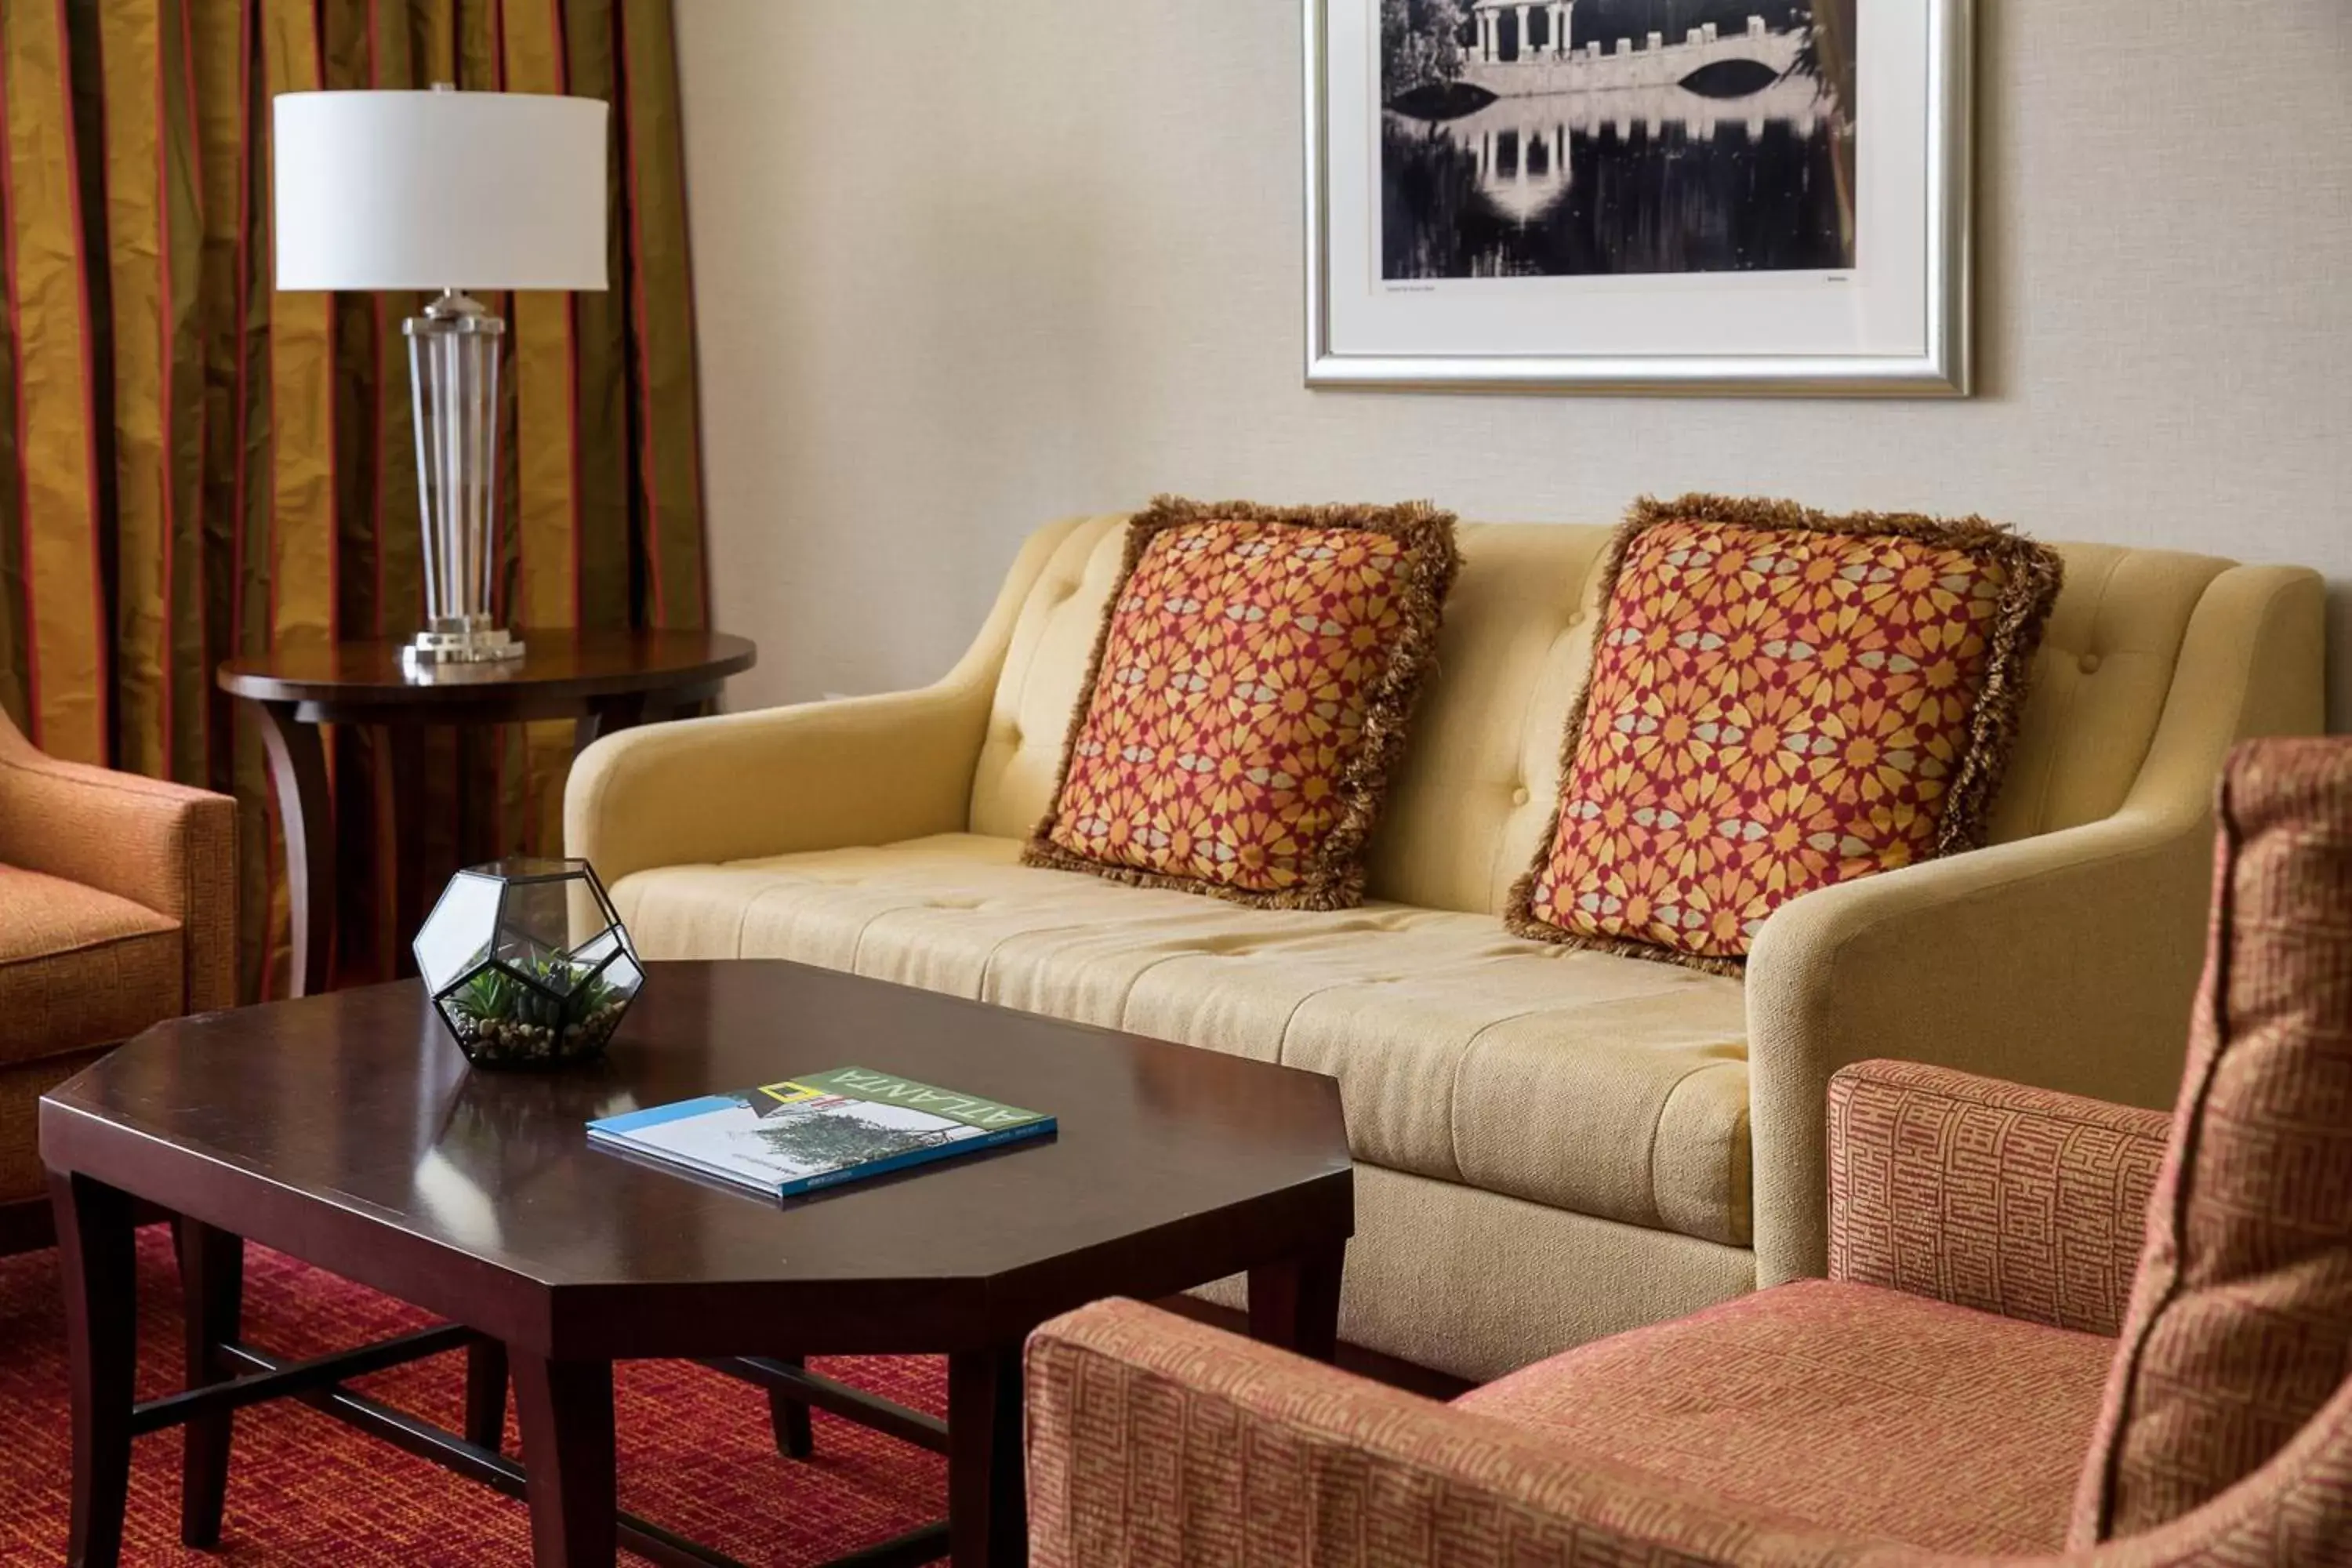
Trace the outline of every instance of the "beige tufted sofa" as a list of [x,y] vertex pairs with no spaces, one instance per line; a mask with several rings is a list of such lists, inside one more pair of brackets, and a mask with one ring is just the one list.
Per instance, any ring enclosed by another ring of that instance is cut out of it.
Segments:
[[1030,539],[972,648],[940,683],[915,691],[696,721],[616,735],[583,754],[567,791],[568,848],[594,861],[648,957],[786,957],[1323,1071],[1340,1079],[1360,1168],[1342,1332],[1354,1342],[1474,1379],[1825,1267],[1824,1093],[1847,1063],[1891,1055],[2144,1106],[2167,1103],[2181,1071],[2182,1023],[2200,968],[2210,845],[2209,797],[2227,747],[2242,735],[2314,731],[2321,722],[2323,588],[2311,572],[2107,546],[2063,546],[2069,570],[1987,849],[1797,899],[1767,922],[1744,980],[1512,939],[1496,914],[1539,839],[1556,787],[1562,724],[1587,669],[1601,526],[1466,525],[1440,658],[1373,849],[1370,903],[1352,912],[1273,912],[1018,865],[1017,845],[1047,806],[1072,707],[1120,556],[1121,517],[1065,521]]

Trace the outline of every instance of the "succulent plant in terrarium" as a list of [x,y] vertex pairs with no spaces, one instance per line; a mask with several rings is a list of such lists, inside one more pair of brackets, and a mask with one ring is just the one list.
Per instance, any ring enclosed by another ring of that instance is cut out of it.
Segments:
[[457,875],[420,931],[415,947],[418,963],[443,1021],[471,1062],[492,1067],[551,1065],[591,1058],[604,1050],[644,980],[634,948],[594,874],[583,861],[516,859],[467,868]]

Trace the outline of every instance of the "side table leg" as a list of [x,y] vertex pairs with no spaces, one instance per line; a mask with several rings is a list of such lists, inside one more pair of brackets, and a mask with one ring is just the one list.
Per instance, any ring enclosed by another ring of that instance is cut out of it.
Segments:
[[264,717],[262,737],[269,763],[287,850],[293,971],[291,995],[298,997],[323,993],[329,987],[336,908],[336,862],[331,807],[322,744],[317,726],[298,721],[296,703],[268,701],[257,704]]
[[1336,1359],[1340,1291],[1346,1244],[1339,1241],[1279,1263],[1251,1269],[1248,1283],[1249,1327],[1253,1338],[1328,1363]]
[[596,700],[589,712],[574,721],[574,756],[602,737],[635,727],[658,716],[650,693],[625,693]]
[[131,1458],[135,1343],[135,1273],[131,1196],[83,1176],[51,1171],[49,1184],[59,1247],[69,1352],[73,1475],[68,1556],[69,1568],[114,1568],[120,1562]]
[[953,1353],[949,1357],[949,1493],[951,1560],[955,1568],[1012,1568],[1027,1561],[1021,1350],[1017,1344],[1006,1349]]
[[[240,1331],[244,1254],[241,1237],[181,1215],[173,1221],[175,1245],[183,1287],[185,1384],[193,1389],[234,1376],[221,1365],[216,1347],[237,1340]],[[181,1536],[184,1545],[203,1551],[219,1543],[229,1468],[234,1412],[222,1411],[193,1417],[184,1427]]]
[[[788,1458],[805,1459],[813,1455],[813,1431],[810,1406],[782,1390],[771,1388],[767,1394],[772,1432],[778,1450]],[[775,1359],[794,1367],[804,1369],[805,1360],[798,1355]]]
[[610,1363],[549,1360],[530,1355],[511,1355],[532,1529],[534,1568],[613,1568],[617,1546],[615,1441],[612,1374]]
[[467,1348],[463,1434],[469,1443],[496,1454],[502,1447],[508,1400],[509,1358],[505,1345],[493,1340],[479,1340]]
[[394,847],[392,909],[392,966],[388,978],[405,978],[416,973],[412,946],[425,912],[423,818],[425,790],[425,730],[421,724],[386,725],[383,733],[389,757]]

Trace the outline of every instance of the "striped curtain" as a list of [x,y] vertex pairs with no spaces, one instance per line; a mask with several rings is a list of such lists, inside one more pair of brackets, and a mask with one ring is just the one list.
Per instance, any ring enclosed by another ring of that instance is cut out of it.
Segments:
[[[430,86],[580,94],[613,103],[611,291],[486,298],[505,317],[502,616],[521,627],[700,626],[706,605],[689,280],[670,0],[0,0],[0,693],[9,714],[50,753],[213,786],[241,802],[243,977],[248,996],[284,988],[287,931],[282,866],[256,724],[214,689],[212,667],[234,653],[414,632],[422,613],[410,388],[400,322],[421,306],[415,295],[276,294],[271,284],[269,100],[283,90]],[[570,726],[531,725],[503,733],[434,733],[426,769],[427,875],[496,854],[557,849]],[[388,973],[400,940],[390,921],[390,767],[377,736],[345,728],[329,744],[343,876],[339,977]]]

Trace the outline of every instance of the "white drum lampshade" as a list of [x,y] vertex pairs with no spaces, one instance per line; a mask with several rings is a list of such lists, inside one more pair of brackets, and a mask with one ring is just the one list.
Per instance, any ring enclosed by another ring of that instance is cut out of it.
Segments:
[[606,288],[607,105],[600,100],[560,96],[457,91],[322,91],[280,94],[273,103],[277,286],[280,290],[478,289],[603,290]]
[[425,626],[402,657],[415,681],[485,679],[525,651],[492,614],[498,546],[499,342],[505,324],[465,290],[601,290],[606,288],[608,105],[594,99],[463,91],[338,91],[282,94],[273,102],[276,267],[279,290],[423,290],[434,295],[421,316],[408,320],[424,552]]

